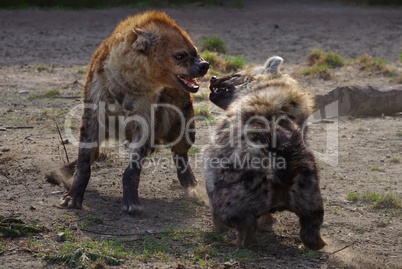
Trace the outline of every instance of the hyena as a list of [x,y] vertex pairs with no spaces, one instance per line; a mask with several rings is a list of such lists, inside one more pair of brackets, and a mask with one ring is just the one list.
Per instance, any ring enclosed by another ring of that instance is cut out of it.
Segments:
[[320,228],[323,221],[324,210],[319,185],[319,171],[314,157],[304,142],[303,126],[313,111],[313,97],[305,91],[290,77],[280,73],[279,67],[282,62],[281,57],[273,57],[268,60],[264,68],[254,68],[222,78],[211,77],[210,86],[211,91],[210,98],[215,104],[226,109],[224,114],[217,124],[216,129],[204,151],[206,186],[213,223],[216,230],[221,231],[227,228],[234,228],[238,234],[237,245],[244,247],[255,242],[255,235],[259,218],[269,218],[273,212],[287,210],[295,213],[299,218],[301,239],[306,247],[316,250],[323,248],[325,243],[320,234]]
[[[93,54],[88,67],[84,89],[84,101],[85,107],[82,117],[82,124],[80,130],[78,159],[57,170],[47,174],[48,181],[63,181],[59,175],[72,176],[75,167],[73,182],[68,192],[61,200],[62,205],[71,208],[81,208],[85,190],[90,179],[91,165],[98,157],[100,143],[105,139],[124,136],[130,143],[130,162],[123,174],[123,211],[134,214],[139,213],[143,210],[139,200],[138,193],[142,160],[151,152],[154,141],[177,142],[171,147],[180,183],[189,193],[193,193],[197,182],[189,165],[187,153],[194,140],[194,129],[192,100],[189,93],[197,92],[200,84],[195,78],[205,76],[210,65],[200,57],[188,34],[163,12],[149,11],[144,13],[129,17],[120,23],[111,35],[103,41]],[[156,104],[170,104],[156,108],[155,118],[152,118],[151,108]],[[186,136],[182,131],[183,125],[188,127]],[[170,107],[178,107],[179,113]],[[154,128],[155,137],[150,135]]]

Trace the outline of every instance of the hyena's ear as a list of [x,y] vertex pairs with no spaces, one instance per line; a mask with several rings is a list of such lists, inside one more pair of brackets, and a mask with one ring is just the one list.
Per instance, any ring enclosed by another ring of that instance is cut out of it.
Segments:
[[157,44],[158,37],[156,33],[154,32],[146,32],[138,28],[134,28],[133,32],[134,36],[133,34],[134,39],[131,45],[133,49],[140,51],[144,53],[148,53],[151,49],[153,47]]
[[264,72],[262,73],[270,73],[275,75],[281,72],[279,71],[280,66],[283,62],[283,58],[282,58],[278,56],[272,56],[274,57],[270,57],[266,62],[264,66]]

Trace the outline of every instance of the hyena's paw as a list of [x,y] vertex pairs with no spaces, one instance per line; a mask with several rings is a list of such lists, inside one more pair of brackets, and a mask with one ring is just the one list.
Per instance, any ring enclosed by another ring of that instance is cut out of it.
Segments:
[[311,233],[308,235],[303,235],[301,232],[301,237],[302,241],[305,246],[306,247],[313,250],[319,250],[325,247],[326,245],[326,243],[322,238],[319,231],[317,232]]
[[195,203],[199,205],[206,205],[205,201],[202,198],[198,193],[195,187],[189,187],[185,189],[185,191],[184,198]]
[[55,170],[50,170],[45,173],[45,178],[48,183],[56,185],[63,185],[66,190],[70,190],[71,188],[71,184],[62,169],[53,169]]
[[139,215],[143,214],[144,210],[143,206],[139,204],[129,203],[125,204],[123,204],[122,209],[122,211],[131,215]]
[[68,194],[66,195],[60,199],[60,205],[67,208],[76,209],[81,209],[82,207],[82,201],[83,199],[78,197],[74,197]]
[[275,217],[270,213],[266,213],[257,219],[257,222],[258,230],[262,231],[263,230],[272,230],[272,225],[277,221]]
[[323,248],[326,244],[324,240],[322,238],[320,232],[320,227],[322,222],[321,218],[304,218],[302,217],[300,222],[301,226],[300,231],[300,236],[303,243],[307,248],[314,250],[318,250]]

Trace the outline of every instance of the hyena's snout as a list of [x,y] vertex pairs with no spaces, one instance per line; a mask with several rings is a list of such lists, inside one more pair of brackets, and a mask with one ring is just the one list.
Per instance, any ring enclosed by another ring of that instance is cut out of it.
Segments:
[[193,77],[201,77],[205,75],[208,71],[210,66],[209,62],[208,62],[204,60],[200,57],[196,57],[193,59],[193,63],[190,71],[190,75]]

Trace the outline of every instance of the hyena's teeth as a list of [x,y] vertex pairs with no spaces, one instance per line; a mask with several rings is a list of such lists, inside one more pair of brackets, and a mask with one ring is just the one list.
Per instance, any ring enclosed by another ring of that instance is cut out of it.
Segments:
[[199,81],[198,82],[196,78],[192,78],[188,76],[180,75],[177,77],[187,86],[191,88],[193,88],[198,89],[199,87],[200,82]]

